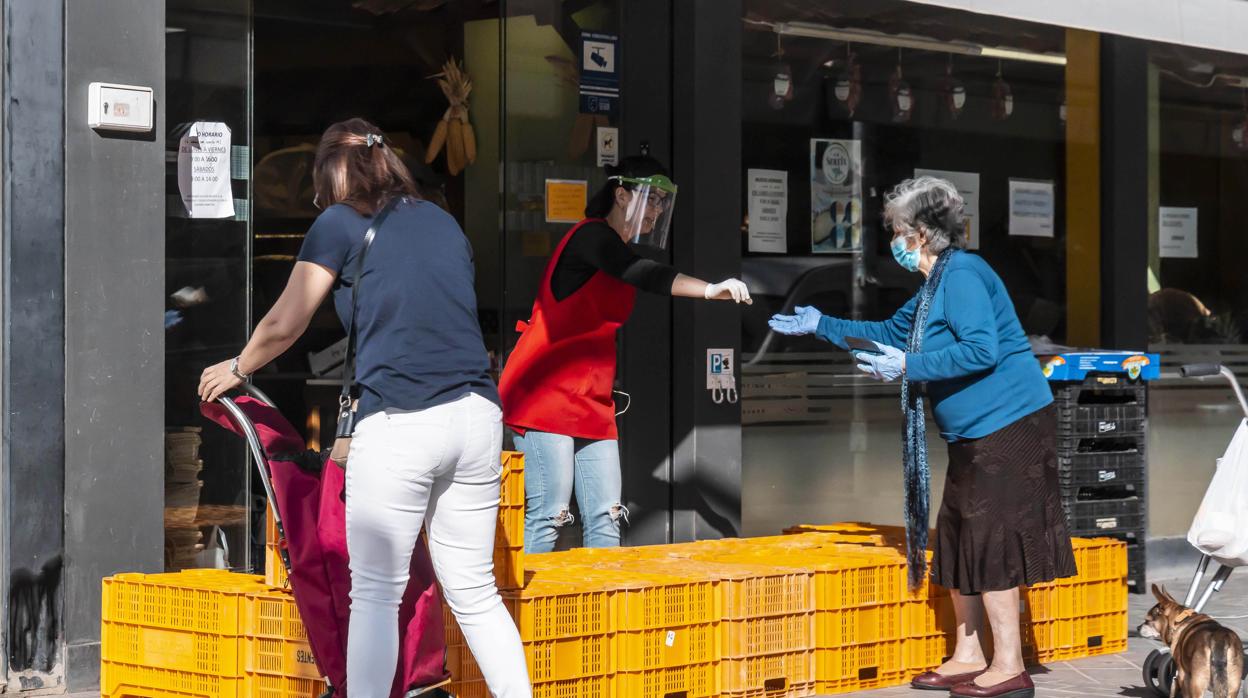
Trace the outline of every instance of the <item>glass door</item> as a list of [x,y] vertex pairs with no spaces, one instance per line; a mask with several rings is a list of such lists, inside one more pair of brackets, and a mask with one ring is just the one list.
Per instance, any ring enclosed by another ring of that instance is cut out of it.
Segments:
[[251,299],[250,145],[251,141],[251,0],[166,0],[166,123],[157,126],[166,132],[166,366],[165,563],[168,570],[210,566],[242,570],[252,569],[255,503],[252,499],[251,467],[242,439],[213,426],[204,426],[196,390],[203,368],[238,354],[249,334]]

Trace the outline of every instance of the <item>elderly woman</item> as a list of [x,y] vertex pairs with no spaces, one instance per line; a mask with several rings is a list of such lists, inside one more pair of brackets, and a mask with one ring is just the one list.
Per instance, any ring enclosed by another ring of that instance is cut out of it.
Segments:
[[[949,466],[932,549],[931,581],[951,591],[958,625],[956,648],[949,662],[913,681],[915,689],[951,690],[951,696],[1031,698],[1035,690],[1022,661],[1019,619],[1019,587],[1077,574],[1059,491],[1055,447],[1055,418],[1051,395],[1002,281],[981,258],[963,250],[964,203],[954,187],[942,179],[923,177],[902,182],[886,198],[885,217],[893,232],[891,251],[901,267],[926,277],[917,294],[886,322],[857,322],[825,316],[812,307],[798,307],[794,316],[775,315],[769,325],[778,332],[791,335],[812,334],[846,349],[848,336],[872,341],[878,352],[855,351],[861,370],[882,381],[902,380],[902,405],[906,420],[903,454],[906,489],[907,544],[912,587],[921,583],[927,545],[929,484],[923,399],[928,396],[942,436],[948,443]],[[985,611],[993,634],[995,654],[988,665],[981,642]]]

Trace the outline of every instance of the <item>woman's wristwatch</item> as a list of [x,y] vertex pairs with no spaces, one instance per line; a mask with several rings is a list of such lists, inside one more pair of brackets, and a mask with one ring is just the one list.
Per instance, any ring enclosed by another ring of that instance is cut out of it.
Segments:
[[239,357],[235,356],[231,361],[229,367],[232,374],[237,378],[244,381],[249,380],[249,375],[241,373],[239,369]]

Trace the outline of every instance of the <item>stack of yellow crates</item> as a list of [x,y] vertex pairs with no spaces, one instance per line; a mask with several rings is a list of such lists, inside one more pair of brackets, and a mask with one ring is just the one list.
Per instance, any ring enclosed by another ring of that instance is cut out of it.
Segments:
[[[915,590],[908,589],[902,528],[853,523],[797,526],[778,536],[641,547],[574,551],[528,556],[523,555],[523,462],[519,454],[506,454],[495,555],[497,582],[521,636],[536,698],[784,698],[847,693],[900,684],[945,662],[953,647],[954,619],[949,592],[926,584]],[[314,698],[323,688],[292,599],[284,585],[273,539],[268,579],[206,570],[163,575],[121,575],[105,580],[101,682],[103,697]],[[1111,539],[1075,539],[1079,576],[1023,589],[1022,637],[1029,662],[1050,662],[1121,651],[1126,647],[1127,569],[1125,544]],[[456,698],[488,698],[490,692],[451,612],[445,611],[447,662]]]
[[172,574],[123,574],[104,580],[102,637],[101,692],[104,697],[138,696],[147,697],[196,696],[206,698],[285,698],[318,696],[325,690],[291,596],[283,591],[270,589],[261,577],[214,570],[195,570]]

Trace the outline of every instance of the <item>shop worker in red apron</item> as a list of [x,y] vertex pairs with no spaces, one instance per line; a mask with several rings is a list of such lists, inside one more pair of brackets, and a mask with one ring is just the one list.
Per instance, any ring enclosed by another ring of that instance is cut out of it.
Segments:
[[618,167],[608,167],[608,180],[589,202],[585,218],[564,237],[547,264],[529,321],[518,326],[523,334],[505,366],[500,382],[505,424],[515,431],[517,448],[525,453],[526,516],[525,551],[533,554],[553,550],[559,529],[575,521],[568,508],[574,491],[582,515],[585,547],[618,547],[621,518],[627,522],[627,511],[621,503],[621,479],[613,389],[616,371],[616,331],[631,315],[637,290],[689,298],[751,302],[747,286],[735,278],[712,284],[679,273],[672,267],[639,257],[628,244],[666,245],[677,190],[658,161],[645,155],[624,159]]

